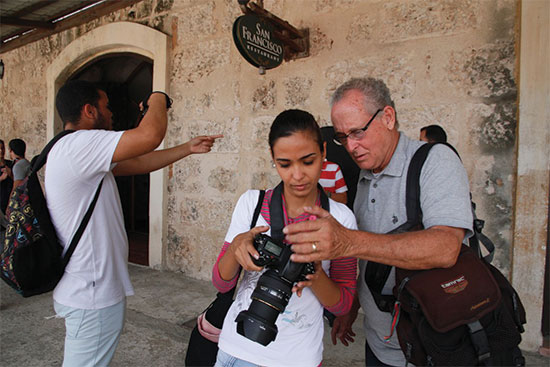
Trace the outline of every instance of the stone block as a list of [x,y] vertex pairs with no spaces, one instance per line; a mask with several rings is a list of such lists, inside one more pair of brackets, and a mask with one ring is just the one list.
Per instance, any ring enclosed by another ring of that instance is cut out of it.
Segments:
[[238,117],[228,118],[225,122],[216,121],[208,121],[200,125],[190,125],[189,130],[192,136],[205,135],[210,135],[223,134],[224,137],[216,141],[212,149],[212,152],[234,153],[238,152],[241,145],[241,138],[238,133],[239,121],[240,121]]
[[208,178],[208,186],[217,190],[221,193],[236,193],[238,185],[238,179],[239,173],[233,169],[228,169],[223,167],[219,167],[210,171]]
[[480,146],[484,151],[500,154],[505,151],[513,149],[515,145],[517,117],[517,106],[512,100],[508,102],[501,102],[484,106],[480,106],[479,111],[480,122],[474,131]]
[[500,41],[478,48],[471,47],[464,50],[452,52],[450,55],[447,70],[452,87],[466,92],[469,96],[496,99],[515,99],[517,92],[517,88],[514,73],[514,67],[516,58],[513,40]]
[[413,95],[415,90],[415,83],[413,68],[411,64],[412,54],[404,53],[398,56],[392,56],[381,59],[376,57],[370,57],[357,60],[353,62],[344,61],[337,63],[326,70],[325,75],[328,81],[328,85],[323,96],[326,101],[329,101],[334,91],[343,83],[353,77],[366,77],[370,76],[383,80],[390,90],[393,99],[397,106],[400,103],[408,102]]
[[216,223],[216,226],[220,228],[228,228],[230,222],[234,204],[233,200],[224,199],[220,200],[205,198],[196,199],[196,198],[185,197],[180,203],[181,221],[183,225],[190,225],[198,228],[207,229],[211,227],[212,223]]
[[315,57],[322,53],[323,51],[327,51],[331,50],[334,43],[334,40],[327,35],[322,29],[320,25],[314,25],[310,27],[310,57]]
[[156,6],[155,7],[155,11],[156,13],[160,13],[170,11],[174,3],[174,0],[157,0]]
[[478,26],[479,1],[450,0],[440,1],[420,0],[415,2],[405,1],[393,1],[367,4],[357,11],[351,22],[346,38],[351,43],[368,40],[384,43],[393,42],[398,42],[431,36],[448,35],[464,33]]
[[173,200],[176,193],[184,193],[188,194],[197,193],[201,193],[204,189],[203,185],[198,178],[202,177],[203,172],[202,169],[200,156],[192,157],[187,157],[173,164],[172,169],[172,177],[170,180],[173,192],[171,196]]
[[202,3],[195,2],[196,5],[186,8],[184,14],[178,18],[178,32],[181,36],[185,36],[191,39],[195,40],[211,36],[216,32],[217,23],[214,14],[215,2],[200,2]]
[[[184,44],[187,46],[183,51],[178,53],[174,56],[174,60],[172,76],[172,81],[177,84],[193,83],[204,77],[209,76],[212,72],[225,66],[229,63],[230,45],[230,38],[225,39],[216,39],[200,42],[197,44]],[[180,36],[183,32],[179,31]],[[179,43],[185,43],[184,40]]]
[[[340,10],[343,8],[349,7],[358,3],[354,0],[316,0],[315,3],[315,8],[314,6],[315,11],[321,13],[325,13]],[[361,3],[363,4],[369,2],[369,0],[362,0]]]
[[302,77],[285,78],[283,82],[285,89],[285,107],[290,108],[305,108],[309,105],[309,101],[311,93],[311,88],[313,83],[313,79]]
[[463,132],[464,126],[456,122],[457,114],[457,109],[456,105],[440,104],[442,105],[416,105],[413,107],[405,107],[397,110],[397,116],[399,123],[399,129],[404,132],[411,138],[419,139],[420,129],[425,126],[435,124],[440,125],[446,132],[448,142],[453,145],[458,149],[461,144],[461,139],[464,138]]
[[242,146],[245,150],[250,151],[264,152],[269,151],[268,138],[270,128],[275,116],[263,115],[249,120],[246,129],[246,134],[243,140]]
[[252,112],[265,111],[270,110],[274,108],[277,102],[277,92],[275,82],[271,79],[255,89],[253,93],[252,100]]

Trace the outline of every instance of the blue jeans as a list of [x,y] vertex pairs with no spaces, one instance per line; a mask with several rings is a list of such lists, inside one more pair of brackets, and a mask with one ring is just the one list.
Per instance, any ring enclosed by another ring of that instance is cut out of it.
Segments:
[[258,365],[239,359],[228,354],[219,349],[218,351],[216,363],[215,363],[214,367],[259,367]]
[[93,310],[72,308],[58,303],[54,301],[54,308],[58,316],[65,319],[66,333],[64,351],[63,367],[84,367],[109,366],[115,352],[124,324],[126,305],[126,298],[124,300],[112,306],[100,309]]

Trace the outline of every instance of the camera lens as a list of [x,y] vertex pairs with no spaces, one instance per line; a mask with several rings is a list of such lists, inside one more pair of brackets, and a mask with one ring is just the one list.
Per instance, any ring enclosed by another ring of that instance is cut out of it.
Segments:
[[275,339],[278,331],[275,323],[279,314],[283,312],[289,302],[292,292],[292,287],[294,283],[304,278],[306,274],[313,274],[315,270],[313,264],[294,263],[290,259],[292,252],[290,247],[264,234],[258,234],[254,240],[254,245],[260,254],[260,263],[269,269],[261,275],[251,296],[252,301],[248,310],[240,312],[236,319],[238,333],[253,341],[257,342],[265,346]]
[[280,277],[275,270],[269,269],[259,278],[258,283],[251,297],[252,301],[248,310],[240,312],[236,320],[237,324],[237,332],[246,337],[265,346],[275,339],[277,332],[277,328],[275,322],[279,314],[283,312],[289,301],[291,294],[292,284]]

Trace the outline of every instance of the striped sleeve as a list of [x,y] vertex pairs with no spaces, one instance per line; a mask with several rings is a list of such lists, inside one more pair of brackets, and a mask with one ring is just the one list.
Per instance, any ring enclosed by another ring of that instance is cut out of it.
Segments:
[[330,278],[339,286],[341,294],[340,295],[340,301],[335,305],[326,308],[328,311],[336,315],[343,315],[349,312],[356,292],[357,266],[357,258],[346,257],[332,260],[330,266]]
[[335,176],[335,185],[334,183],[336,193],[341,193],[346,192],[348,191],[343,174],[339,166],[338,167]]
[[220,260],[223,256],[227,250],[230,244],[229,242],[224,242],[222,249],[214,265],[212,273],[212,282],[218,291],[222,293],[226,293],[236,286],[237,282],[240,272],[238,272],[236,276],[232,280],[227,281],[221,278],[218,265]]

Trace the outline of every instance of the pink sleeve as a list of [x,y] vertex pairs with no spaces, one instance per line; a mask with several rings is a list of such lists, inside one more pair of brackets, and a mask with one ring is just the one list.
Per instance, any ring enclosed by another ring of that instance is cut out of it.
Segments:
[[336,304],[330,307],[326,308],[328,311],[336,315],[343,315],[349,312],[356,292],[357,266],[357,259],[348,257],[349,258],[340,258],[331,261],[330,268],[330,278],[339,286],[341,294],[340,301]]
[[220,260],[224,255],[228,248],[230,244],[229,242],[224,242],[222,249],[214,265],[212,273],[212,281],[213,285],[217,288],[219,292],[224,293],[229,291],[236,286],[237,282],[240,272],[231,280],[227,281],[221,278],[219,271],[218,264]]

